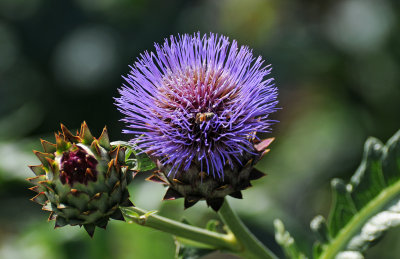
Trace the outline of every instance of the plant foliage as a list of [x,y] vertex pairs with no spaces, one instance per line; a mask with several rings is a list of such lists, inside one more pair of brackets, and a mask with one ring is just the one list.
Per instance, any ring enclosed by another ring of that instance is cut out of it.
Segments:
[[[311,223],[311,228],[318,235],[318,240],[314,245],[314,258],[347,258],[354,259],[363,258],[362,253],[371,245],[377,242],[384,232],[400,224],[400,129],[385,145],[375,138],[370,138],[365,142],[363,160],[348,184],[340,179],[332,179],[333,202],[327,223],[322,216],[317,216]],[[283,246],[285,252],[290,247],[288,242],[277,239],[278,243]],[[295,258],[291,253],[289,253],[290,258]]]

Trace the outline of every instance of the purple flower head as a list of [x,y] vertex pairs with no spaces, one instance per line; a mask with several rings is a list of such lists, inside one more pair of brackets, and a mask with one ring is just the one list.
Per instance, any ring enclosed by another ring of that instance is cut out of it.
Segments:
[[131,68],[130,73],[124,78],[127,82],[119,91],[121,97],[116,99],[116,104],[125,116],[123,120],[128,128],[123,133],[134,134],[137,139],[133,140],[139,148],[159,159],[164,164],[173,164],[170,173],[188,170],[192,162],[201,165],[202,171],[219,178],[223,178],[223,169],[226,164],[233,165],[240,162],[244,153],[254,151],[253,140],[258,139],[255,133],[270,132],[270,126],[274,121],[269,120],[269,114],[276,110],[277,98],[277,90],[273,83],[273,78],[265,78],[270,74],[271,65],[264,65],[261,57],[254,57],[251,50],[246,46],[239,46],[234,39],[231,44],[227,37],[211,34],[202,36],[198,33],[193,35],[184,34],[166,39],[163,45],[155,44],[155,53],[145,51]]

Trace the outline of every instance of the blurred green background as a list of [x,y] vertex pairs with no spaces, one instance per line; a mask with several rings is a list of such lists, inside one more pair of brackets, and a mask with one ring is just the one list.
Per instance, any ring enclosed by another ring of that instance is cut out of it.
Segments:
[[[71,128],[78,128],[83,120],[87,121],[94,134],[99,135],[103,126],[108,126],[112,140],[129,140],[121,132],[123,125],[119,120],[121,116],[112,104],[123,81],[120,76],[128,73],[128,67],[144,50],[153,50],[153,42],[161,42],[172,33],[214,32],[223,34],[253,48],[256,55],[261,55],[274,66],[273,74],[280,92],[280,111],[271,117],[279,120],[270,136],[276,137],[271,151],[257,167],[269,175],[255,182],[254,187],[244,191],[244,200],[232,200],[232,204],[249,227],[281,257],[283,253],[274,241],[272,219],[279,217],[305,250],[310,254],[313,237],[309,227],[310,220],[317,214],[327,215],[331,199],[329,181],[334,177],[348,179],[358,166],[362,153],[363,142],[371,135],[386,141],[400,126],[400,2],[396,0],[344,0],[336,1],[298,0],[294,1],[250,0],[191,1],[99,0],[48,1],[42,0],[0,0],[0,258],[60,259],[71,258],[174,258],[174,240],[167,234],[120,222],[111,222],[106,231],[97,230],[93,239],[77,227],[53,230],[54,223],[46,222],[48,215],[29,199],[35,194],[28,190],[29,184],[23,179],[33,176],[26,165],[39,163],[31,151],[40,148],[39,138],[53,139],[53,132],[59,129],[60,121]],[[202,226],[216,215],[202,203],[184,212],[181,200],[161,203],[164,187],[143,181],[147,175],[141,175],[130,187],[133,202],[139,207],[159,210],[161,214],[178,219],[184,217]],[[400,234],[393,230],[376,246],[368,251],[366,258],[400,258]],[[218,253],[207,258],[229,258]]]

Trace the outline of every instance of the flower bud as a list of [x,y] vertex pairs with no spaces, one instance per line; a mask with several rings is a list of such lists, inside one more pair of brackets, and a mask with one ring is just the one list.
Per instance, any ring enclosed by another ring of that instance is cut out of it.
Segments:
[[96,227],[106,228],[109,219],[124,220],[119,206],[131,206],[127,185],[132,179],[128,168],[125,164],[125,149],[119,146],[111,147],[106,127],[98,139],[92,136],[86,123],[84,121],[77,135],[73,135],[65,126],[61,125],[62,132],[55,133],[56,144],[41,140],[44,152],[33,151],[42,163],[36,166],[29,166],[36,176],[27,179],[36,186],[29,188],[38,193],[32,200],[42,205],[43,210],[50,211],[49,220],[55,220],[55,227],[62,227],[69,224],[83,226],[90,236],[93,236]]

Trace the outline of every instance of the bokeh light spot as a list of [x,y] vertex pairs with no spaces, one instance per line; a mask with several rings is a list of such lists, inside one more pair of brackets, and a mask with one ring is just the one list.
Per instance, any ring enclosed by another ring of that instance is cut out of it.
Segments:
[[112,34],[107,28],[101,27],[85,27],[77,30],[68,35],[66,39],[60,43],[55,52],[54,57],[54,74],[63,86],[70,87],[91,89],[105,86],[104,81],[109,78],[116,62],[117,50],[116,42]]

